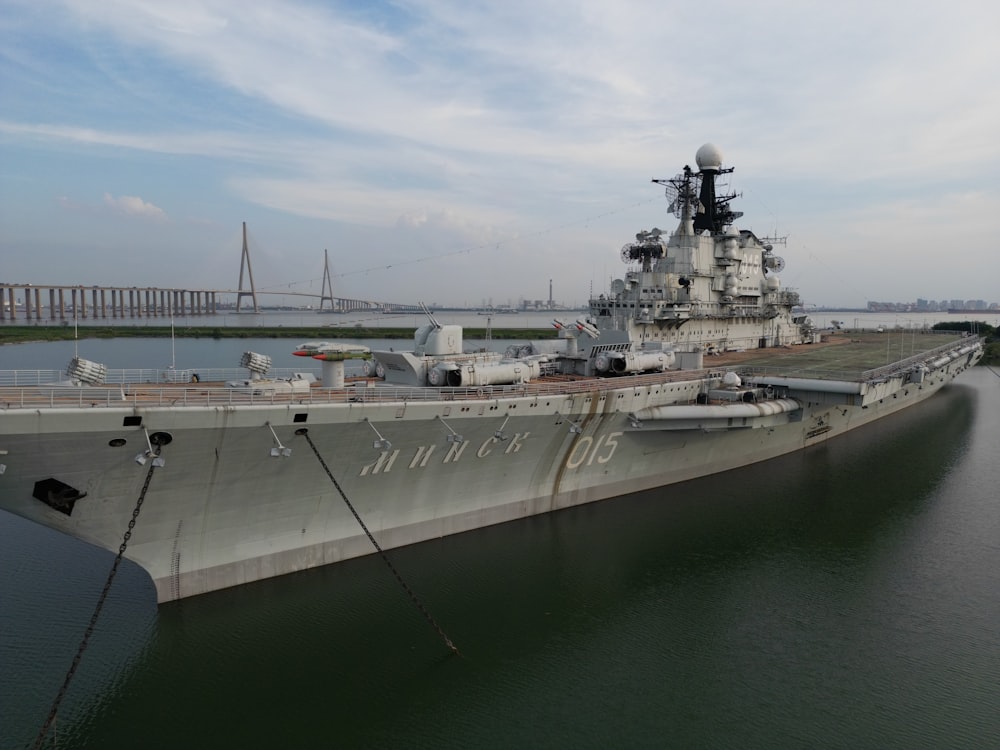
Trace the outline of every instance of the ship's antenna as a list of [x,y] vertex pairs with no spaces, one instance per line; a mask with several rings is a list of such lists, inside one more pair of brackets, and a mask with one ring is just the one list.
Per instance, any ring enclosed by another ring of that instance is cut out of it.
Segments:
[[173,306],[171,303],[170,308],[171,343],[171,364],[170,368],[172,372],[176,370],[175,347],[174,315]]
[[761,242],[767,245],[779,245],[787,246],[788,235],[780,235],[777,230],[777,225],[775,224],[773,235],[765,236],[760,238]]
[[689,165],[685,165],[683,172],[670,179],[653,179],[652,182],[664,186],[666,197],[668,201],[668,212],[685,222],[691,219],[691,211],[693,206],[697,201],[697,192],[701,177],[700,173],[693,173]]

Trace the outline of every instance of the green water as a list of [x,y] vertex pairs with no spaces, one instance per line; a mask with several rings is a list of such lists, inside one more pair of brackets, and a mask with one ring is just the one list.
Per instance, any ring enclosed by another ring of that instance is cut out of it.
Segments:
[[[629,747],[670,748],[982,748],[1000,744],[1000,377],[978,367],[924,404],[843,438],[781,459],[652,492],[564,511],[390,552],[394,563],[462,653],[453,657],[376,556],[157,607],[146,575],[131,565],[123,570],[60,713],[55,732],[59,748],[261,748],[338,747],[391,748]],[[62,681],[111,562],[111,555],[0,515],[0,747],[30,747]]]

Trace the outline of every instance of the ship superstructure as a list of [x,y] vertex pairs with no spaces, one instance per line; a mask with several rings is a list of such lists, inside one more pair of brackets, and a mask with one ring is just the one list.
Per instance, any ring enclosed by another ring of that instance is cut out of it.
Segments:
[[735,194],[717,195],[717,178],[734,170],[723,168],[720,150],[708,143],[696,152],[697,173],[687,166],[674,179],[653,181],[664,185],[670,210],[680,221],[670,235],[655,227],[641,232],[621,249],[621,259],[631,267],[624,277],[613,281],[609,292],[590,301],[590,319],[606,338],[619,331],[628,342],[667,342],[685,350],[724,350],[760,348],[813,342],[817,334],[807,316],[791,313],[801,300],[797,292],[782,289],[778,275],[785,265],[784,259],[773,253],[775,238],[764,241],[748,230],[739,230],[734,222],[743,215],[729,207]]

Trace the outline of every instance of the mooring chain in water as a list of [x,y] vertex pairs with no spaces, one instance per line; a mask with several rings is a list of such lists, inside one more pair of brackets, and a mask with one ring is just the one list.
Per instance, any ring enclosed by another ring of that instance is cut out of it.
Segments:
[[326,473],[341,496],[347,506],[385,563],[392,572],[399,583],[407,593],[415,605],[443,640],[447,647],[455,654],[459,654],[458,650],[443,630],[402,577],[364,522],[335,477],[306,431],[302,430],[299,434],[303,435]]
[[75,674],[104,605],[130,539],[152,478],[153,472],[158,465],[151,460],[146,477],[118,551],[94,610],[63,683],[53,703],[48,716],[39,733],[33,746],[36,750],[41,747],[48,732],[55,720],[60,705]]

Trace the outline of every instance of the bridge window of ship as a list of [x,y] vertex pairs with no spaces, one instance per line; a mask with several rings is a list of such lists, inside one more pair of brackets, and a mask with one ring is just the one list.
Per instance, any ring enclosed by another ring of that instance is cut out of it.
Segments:
[[308,415],[307,413],[296,413],[293,417],[293,423],[304,423],[307,421]]
[[131,415],[123,417],[123,427],[137,427],[141,426],[142,422],[142,416]]

